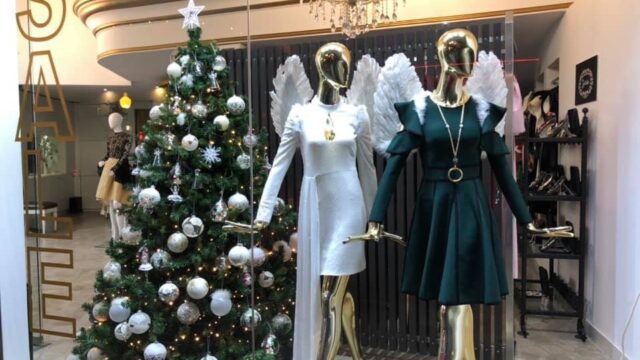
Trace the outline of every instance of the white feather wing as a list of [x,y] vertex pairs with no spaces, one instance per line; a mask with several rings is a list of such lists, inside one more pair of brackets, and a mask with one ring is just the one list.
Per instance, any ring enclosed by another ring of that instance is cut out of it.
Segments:
[[346,93],[347,102],[354,105],[364,105],[367,110],[369,118],[372,119],[374,115],[374,95],[381,68],[377,61],[369,55],[364,55],[360,61],[358,61],[351,85],[349,89]]
[[271,114],[274,127],[277,134],[281,137],[284,130],[285,122],[294,104],[304,104],[310,101],[314,94],[302,63],[300,59],[297,55],[293,55],[286,59],[285,63],[278,67],[276,76],[273,80],[274,90],[270,92],[271,100]]
[[[486,116],[486,112],[488,108],[488,103],[492,103],[505,108],[508,92],[507,85],[505,79],[501,61],[496,56],[493,52],[489,52],[481,51],[478,56],[478,59],[471,76],[467,81],[465,87],[466,92],[476,99],[480,104],[478,107],[479,117],[482,122]],[[504,118],[496,128],[497,132],[503,135],[504,131]]]
[[386,150],[392,139],[402,127],[398,114],[394,106],[395,103],[408,101],[426,96],[414,67],[409,59],[402,52],[389,57],[379,75],[377,87],[374,96],[374,114],[372,117],[372,129],[374,145],[377,152],[386,156]]

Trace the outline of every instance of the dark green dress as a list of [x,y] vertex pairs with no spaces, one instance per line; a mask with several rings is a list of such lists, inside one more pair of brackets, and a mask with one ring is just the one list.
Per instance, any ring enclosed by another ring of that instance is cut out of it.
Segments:
[[[481,152],[486,152],[497,181],[516,217],[520,223],[525,224],[532,221],[527,206],[519,189],[511,174],[511,167],[505,155],[509,153],[503,139],[493,130],[505,114],[505,109],[492,104],[487,104],[486,117],[480,124],[477,109],[478,103],[471,98],[466,105],[463,131],[458,155],[460,168],[464,170],[464,179],[456,185],[447,179],[447,172],[452,166],[453,156],[449,137],[437,107],[431,99],[427,98],[423,124],[421,124],[413,101],[394,105],[405,128],[392,139],[387,151],[391,155],[380,183],[369,221],[382,222],[400,174],[408,156],[413,149],[418,149],[422,161],[423,175],[416,203],[405,256],[402,289],[404,293],[417,295],[423,299],[436,299],[442,304],[450,305],[463,304],[497,304],[508,291],[501,246],[500,233],[492,214],[481,178]],[[456,142],[462,108],[447,108],[442,109]]]

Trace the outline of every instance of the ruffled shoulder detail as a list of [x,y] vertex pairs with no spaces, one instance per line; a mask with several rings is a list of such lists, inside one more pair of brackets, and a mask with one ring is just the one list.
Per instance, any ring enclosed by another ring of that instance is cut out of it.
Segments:
[[292,106],[292,107],[285,123],[285,128],[288,128],[296,132],[300,132],[301,128],[300,122],[301,122],[303,111],[304,106],[300,104],[296,104]]
[[481,126],[482,132],[484,134],[489,132],[493,132],[502,120],[506,112],[506,109],[502,107],[486,101],[484,99],[477,97],[473,97],[479,122]]
[[361,135],[368,125],[370,121],[367,109],[365,105],[360,105],[355,108],[356,114],[353,118],[353,126],[357,135]]
[[419,111],[424,112],[424,106],[420,110],[416,105],[416,99],[408,102],[402,102],[394,104],[395,109],[398,113],[401,124],[402,123],[404,130],[416,135],[422,136],[422,123],[421,118],[418,113]]

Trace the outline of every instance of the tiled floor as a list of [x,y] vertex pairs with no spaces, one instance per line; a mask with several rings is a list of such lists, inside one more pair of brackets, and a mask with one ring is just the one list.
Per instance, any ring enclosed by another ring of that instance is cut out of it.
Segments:
[[[104,252],[104,247],[109,235],[108,221],[95,213],[87,213],[74,218],[74,240],[41,240],[41,247],[73,249],[75,263],[74,270],[52,269],[50,279],[73,279],[73,301],[52,301],[48,306],[48,312],[76,318],[78,322],[78,328],[89,325],[86,313],[80,308],[82,302],[90,301],[96,272],[108,260]],[[575,320],[554,319],[530,317],[528,322],[529,338],[516,337],[516,360],[555,360],[559,359],[600,360],[606,359],[588,340],[585,344],[574,338]],[[73,347],[73,342],[69,339],[46,335],[44,339],[44,346],[34,352],[34,360],[65,360]],[[69,329],[63,324],[47,324],[47,328]],[[47,292],[59,292],[60,288],[50,287]],[[375,360],[390,360],[392,359],[375,356]],[[350,357],[340,357],[341,360],[348,360]],[[366,359],[373,360],[370,356]]]

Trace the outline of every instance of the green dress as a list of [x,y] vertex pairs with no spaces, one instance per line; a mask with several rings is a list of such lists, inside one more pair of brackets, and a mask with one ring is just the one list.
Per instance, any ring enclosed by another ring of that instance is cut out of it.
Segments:
[[[413,219],[408,238],[402,283],[402,292],[416,295],[423,299],[435,299],[446,305],[469,304],[497,304],[509,292],[501,249],[500,233],[491,212],[488,199],[481,180],[481,152],[485,150],[498,183],[518,221],[523,224],[531,222],[531,217],[520,190],[512,176],[511,167],[506,158],[509,151],[501,137],[493,130],[505,114],[505,109],[485,102],[483,108],[485,118],[481,123],[477,109],[480,103],[471,98],[465,106],[464,126],[458,154],[459,166],[464,172],[464,179],[457,184],[448,180],[447,173],[452,166],[453,157],[449,135],[435,103],[427,97],[422,125],[413,101],[394,105],[405,128],[395,136],[386,151],[390,154],[370,216],[370,221],[379,222],[383,221],[399,175],[403,169],[406,159],[412,150],[418,149],[424,173],[417,198]],[[456,142],[462,108],[447,108],[442,108]]]

